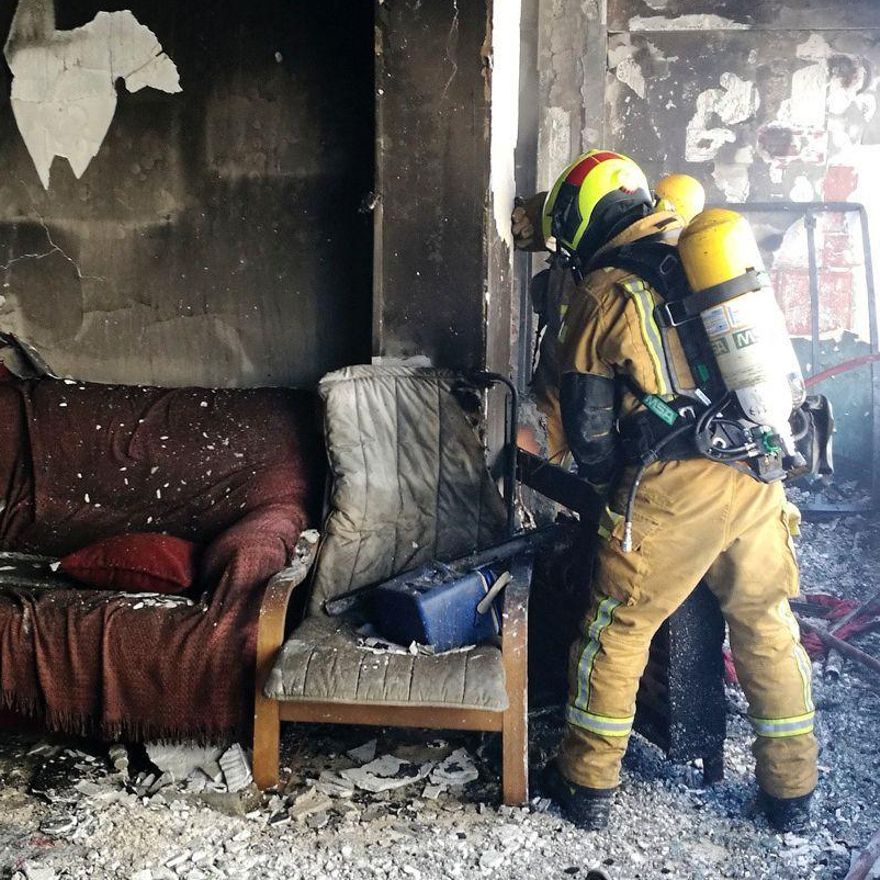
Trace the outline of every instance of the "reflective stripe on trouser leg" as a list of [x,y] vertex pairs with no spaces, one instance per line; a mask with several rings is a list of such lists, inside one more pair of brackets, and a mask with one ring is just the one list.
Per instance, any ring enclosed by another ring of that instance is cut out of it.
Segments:
[[749,715],[749,720],[758,736],[773,738],[793,737],[811,733],[814,727],[815,708],[812,696],[811,679],[811,664],[808,656],[800,641],[800,633],[798,625],[787,600],[783,599],[776,608],[792,639],[793,643],[791,654],[801,682],[804,705],[807,711],[801,715],[778,718],[760,718]]
[[619,718],[606,716],[589,712],[591,689],[591,677],[596,657],[601,648],[601,636],[613,621],[614,613],[622,602],[606,595],[599,603],[596,611],[587,628],[577,667],[577,690],[567,710],[566,717],[568,722],[591,732],[612,737],[628,736],[632,728],[634,716]]
[[800,641],[800,631],[787,599],[782,599],[775,610],[792,639],[791,656],[800,680],[805,712],[794,716],[774,718],[758,717],[749,715],[749,720],[758,736],[773,738],[791,737],[811,733],[814,727],[815,708],[812,696],[811,677],[811,664],[808,656]]
[[813,712],[815,708],[812,696],[811,678],[812,674],[812,665],[808,655],[800,640],[800,631],[797,621],[792,612],[788,600],[783,598],[778,607],[779,613],[792,638],[792,652],[802,684],[805,709],[809,712]]
[[777,738],[797,736],[812,732],[814,725],[814,712],[811,711],[802,715],[788,718],[768,719],[749,716],[750,721],[757,735],[765,737]]
[[613,718],[583,711],[574,706],[568,706],[566,717],[568,722],[590,732],[610,737],[624,737],[630,734],[634,720],[634,716],[623,718]]

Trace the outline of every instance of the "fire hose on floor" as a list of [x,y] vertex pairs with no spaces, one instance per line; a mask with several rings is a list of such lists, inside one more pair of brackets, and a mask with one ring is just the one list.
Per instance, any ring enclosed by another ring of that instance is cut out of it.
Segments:
[[880,362],[880,353],[872,353],[844,361],[805,379],[805,385],[809,387],[837,375],[874,362]]

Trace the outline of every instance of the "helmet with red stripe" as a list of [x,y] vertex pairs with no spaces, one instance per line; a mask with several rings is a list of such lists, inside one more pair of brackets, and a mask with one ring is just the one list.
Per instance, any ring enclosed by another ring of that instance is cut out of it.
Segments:
[[554,237],[559,249],[586,262],[595,251],[637,219],[651,212],[653,200],[647,179],[637,164],[626,156],[606,150],[591,150],[573,161],[559,177],[548,195],[543,208],[543,233],[545,238]]

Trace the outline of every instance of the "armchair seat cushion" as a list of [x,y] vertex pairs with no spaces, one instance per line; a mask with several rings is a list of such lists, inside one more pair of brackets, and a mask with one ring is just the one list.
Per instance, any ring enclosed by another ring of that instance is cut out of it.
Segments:
[[504,711],[508,705],[501,651],[493,645],[480,645],[469,650],[436,655],[377,652],[360,644],[360,637],[345,619],[316,615],[307,618],[285,643],[266,682],[264,695],[272,700],[433,707]]

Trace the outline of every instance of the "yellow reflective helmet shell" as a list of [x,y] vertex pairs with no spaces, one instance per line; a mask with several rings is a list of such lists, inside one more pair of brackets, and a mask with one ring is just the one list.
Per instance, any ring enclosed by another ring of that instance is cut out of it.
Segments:
[[616,195],[622,200],[651,204],[650,187],[644,174],[635,162],[624,155],[605,150],[591,150],[578,157],[560,174],[545,201],[542,217],[542,230],[545,240],[555,236],[558,246],[572,253],[576,253],[589,227],[597,218],[597,208],[605,197]]
[[658,198],[658,207],[672,211],[678,215],[686,225],[697,215],[703,211],[705,204],[705,191],[701,183],[692,176],[679,173],[673,173],[661,178],[656,184],[654,190]]

